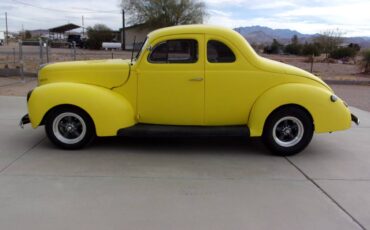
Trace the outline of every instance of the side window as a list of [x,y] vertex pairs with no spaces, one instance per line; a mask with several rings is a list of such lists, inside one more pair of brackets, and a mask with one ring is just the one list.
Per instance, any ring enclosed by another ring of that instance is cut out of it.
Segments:
[[213,63],[230,63],[235,62],[236,58],[235,55],[230,48],[223,43],[218,41],[213,40],[209,40],[207,46],[207,56],[208,62]]
[[148,59],[149,62],[154,63],[196,63],[198,59],[198,43],[196,40],[183,39],[179,40],[169,40],[165,42],[159,44],[155,46]]
[[165,43],[161,43],[156,46],[153,50],[149,58],[150,62],[161,63],[166,63],[168,58],[168,45],[165,41]]

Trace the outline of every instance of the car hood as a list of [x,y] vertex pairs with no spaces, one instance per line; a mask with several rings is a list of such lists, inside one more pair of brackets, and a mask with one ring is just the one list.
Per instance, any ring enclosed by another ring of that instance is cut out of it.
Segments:
[[291,75],[297,77],[303,77],[314,81],[321,84],[323,86],[327,89],[331,91],[333,90],[322,80],[318,77],[306,71],[296,67],[286,64],[268,59],[267,58],[259,57],[259,61],[258,66],[265,71],[274,73]]
[[99,60],[83,61],[63,62],[45,65],[40,68],[38,76],[39,82],[40,85],[58,82],[71,82],[96,85],[107,88],[112,88],[117,87],[125,83],[129,77],[130,67],[130,60],[125,60],[114,59],[110,60]]

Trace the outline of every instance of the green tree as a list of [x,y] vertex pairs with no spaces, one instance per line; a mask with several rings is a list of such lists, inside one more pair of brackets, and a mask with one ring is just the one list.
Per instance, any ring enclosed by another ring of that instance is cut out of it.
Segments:
[[109,42],[113,40],[114,36],[114,35],[111,29],[105,25],[101,24],[97,24],[92,27],[88,27],[87,30],[88,39],[87,42],[87,48],[92,49],[101,49],[103,41],[104,42]]
[[314,55],[315,56],[320,56],[321,54],[321,49],[320,44],[316,43],[307,43],[307,42],[303,45],[301,54],[305,56],[310,56]]
[[203,23],[203,20],[206,15],[205,7],[206,9],[205,2],[198,0],[131,0],[122,0],[122,7],[129,16],[129,22],[132,24],[145,24],[152,28],[158,28],[177,25],[192,24],[196,24]]
[[295,45],[299,44],[299,40],[297,35],[294,35],[291,40],[291,44]]
[[297,35],[294,35],[291,40],[291,43],[286,46],[284,50],[285,53],[290,54],[296,55],[300,55],[302,51],[302,46],[303,45],[299,44],[299,40]]
[[24,38],[27,39],[31,39],[32,37],[32,35],[30,31],[28,30],[26,30],[24,34]]
[[271,54],[278,54],[283,50],[284,46],[275,39],[274,38],[270,46],[265,47],[264,49],[264,53]]

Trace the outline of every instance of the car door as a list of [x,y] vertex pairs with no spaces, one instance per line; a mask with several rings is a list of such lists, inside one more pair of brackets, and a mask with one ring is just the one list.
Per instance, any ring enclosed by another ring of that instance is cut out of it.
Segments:
[[138,112],[139,122],[144,123],[168,125],[204,125],[204,39],[204,35],[192,34],[187,35],[162,37],[152,42],[150,52],[146,52],[146,57],[143,58],[138,71]]
[[254,102],[254,98],[258,96],[257,94],[254,95],[255,88],[258,87],[250,73],[251,67],[243,55],[234,43],[223,37],[212,35],[205,36],[206,56],[205,67],[206,71],[205,98],[205,125],[239,125],[246,124],[250,110]]

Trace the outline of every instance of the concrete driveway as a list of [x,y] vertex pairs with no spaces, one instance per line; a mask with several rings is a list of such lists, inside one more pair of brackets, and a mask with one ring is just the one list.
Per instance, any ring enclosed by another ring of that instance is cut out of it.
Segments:
[[57,149],[46,139],[42,128],[34,130],[28,126],[22,131],[18,126],[18,120],[26,111],[25,97],[0,97],[0,229],[56,230],[76,229],[83,230],[106,229],[138,229],[142,230],[187,229],[195,230],[216,229],[228,230],[237,229],[370,229],[370,113],[356,109],[352,110],[362,119],[362,125],[345,132],[315,136],[310,146],[302,153],[294,157],[285,158],[270,156],[259,140],[225,139],[140,139],[110,138],[100,139],[87,149],[79,151],[64,151]]

